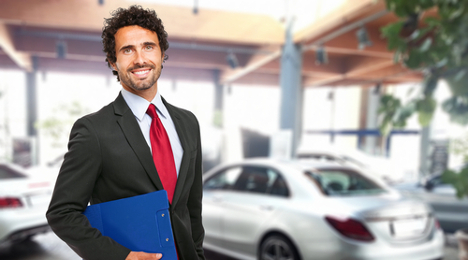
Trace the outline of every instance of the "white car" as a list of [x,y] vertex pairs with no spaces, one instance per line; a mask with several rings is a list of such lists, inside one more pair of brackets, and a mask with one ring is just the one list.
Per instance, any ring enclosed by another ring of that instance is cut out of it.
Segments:
[[203,222],[205,229],[204,247],[209,250],[240,259],[264,260],[271,259],[307,260],[334,259],[418,260],[443,259],[444,236],[430,207],[426,203],[405,198],[396,191],[388,187],[378,178],[361,173],[353,168],[334,163],[312,162],[307,163],[274,161],[270,159],[250,159],[242,162],[216,167],[204,175]]
[[27,175],[25,170],[17,166],[10,164],[0,164],[0,247],[7,247],[15,243],[20,242],[37,234],[46,232],[50,230],[45,215],[51,196],[54,182],[47,178],[41,178],[38,176],[31,177]]

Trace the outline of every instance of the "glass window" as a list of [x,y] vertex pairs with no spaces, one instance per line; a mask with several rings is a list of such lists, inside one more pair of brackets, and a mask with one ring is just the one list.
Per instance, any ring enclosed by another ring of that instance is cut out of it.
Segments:
[[209,190],[233,190],[254,193],[271,194],[271,195],[287,197],[289,193],[285,180],[277,171],[266,167],[252,166],[238,166],[226,169],[216,174],[205,182],[204,189]]
[[356,172],[348,170],[338,169],[328,169],[324,170],[310,172],[306,171],[306,175],[312,179],[316,184],[320,186],[321,190],[327,195],[332,196],[345,196],[360,195],[373,194],[385,192],[385,189],[376,183],[362,175]]
[[334,161],[337,160],[333,157],[328,155],[322,154],[299,154],[297,157],[300,159],[310,159],[326,161]]
[[3,179],[24,178],[26,177],[26,176],[4,165],[0,165],[0,180]]
[[231,189],[238,178],[242,171],[242,167],[238,166],[235,167],[229,168],[222,171],[214,175],[204,183],[204,189],[211,190],[222,190]]
[[446,186],[451,185],[446,183],[442,180],[441,175],[437,176],[436,176],[429,180],[431,186],[433,187],[442,186]]
[[289,191],[286,182],[282,176],[278,174],[277,176],[276,174],[276,178],[272,184],[269,190],[269,194],[277,196],[288,197],[289,195]]
[[269,179],[268,174],[266,168],[260,167],[244,166],[242,172],[234,185],[233,189],[235,190],[251,192],[258,193],[265,193],[268,186]]

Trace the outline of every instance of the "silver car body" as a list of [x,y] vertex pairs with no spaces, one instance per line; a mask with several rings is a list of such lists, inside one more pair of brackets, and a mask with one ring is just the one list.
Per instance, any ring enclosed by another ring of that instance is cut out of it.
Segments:
[[[207,249],[241,259],[257,259],[262,242],[270,235],[279,234],[287,238],[296,248],[301,259],[376,259],[423,260],[441,258],[443,254],[444,235],[437,226],[430,208],[424,203],[404,198],[397,192],[387,187],[380,179],[370,176],[365,176],[385,189],[384,194],[355,196],[326,196],[317,185],[305,175],[304,168],[317,170],[330,169],[340,169],[348,171],[358,171],[349,167],[330,163],[305,166],[296,162],[281,162],[268,159],[255,159],[214,168],[204,176],[203,219],[206,234],[204,244]],[[219,173],[239,166],[264,167],[275,171],[283,177],[289,192],[287,197],[226,189],[206,189],[208,180]],[[372,234],[375,239],[371,242],[355,240],[342,235],[325,220],[326,215],[338,218],[350,218],[360,221]],[[420,231],[413,234],[416,229]]]
[[21,206],[11,207],[0,205],[0,247],[6,247],[11,245],[12,243],[19,242],[27,238],[40,233],[46,232],[50,230],[45,215],[50,200],[54,182],[49,178],[42,178],[39,176],[32,177],[25,174],[25,170],[14,165],[8,164],[0,164],[0,199],[4,205],[6,197]]

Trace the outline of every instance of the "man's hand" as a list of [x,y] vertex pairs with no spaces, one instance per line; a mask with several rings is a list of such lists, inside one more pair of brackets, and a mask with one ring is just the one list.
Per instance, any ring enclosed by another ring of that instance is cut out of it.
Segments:
[[162,255],[163,254],[157,253],[153,253],[137,252],[131,251],[125,260],[156,260],[161,259]]

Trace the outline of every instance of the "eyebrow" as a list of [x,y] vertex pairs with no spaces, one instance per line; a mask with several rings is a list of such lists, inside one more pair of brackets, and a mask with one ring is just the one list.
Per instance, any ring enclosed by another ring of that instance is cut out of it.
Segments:
[[[158,45],[154,42],[145,42],[140,45],[142,46],[156,46]],[[133,45],[124,45],[126,46],[123,46],[118,50],[121,51],[125,49],[132,48],[135,46]]]

